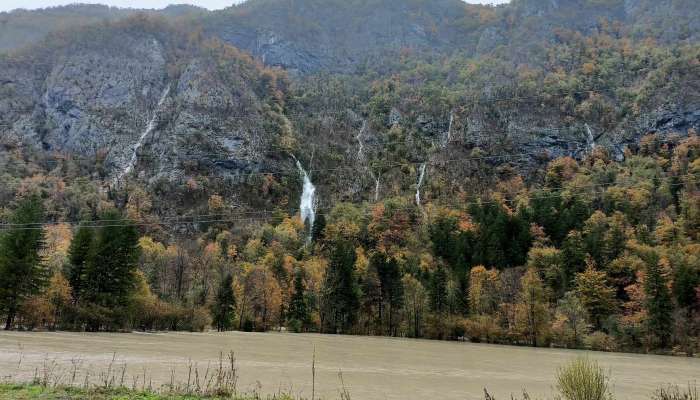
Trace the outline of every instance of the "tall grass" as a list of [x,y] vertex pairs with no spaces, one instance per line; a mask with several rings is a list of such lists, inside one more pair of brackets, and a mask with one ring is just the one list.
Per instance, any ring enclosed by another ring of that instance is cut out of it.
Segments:
[[556,379],[557,383],[556,386],[563,397],[567,400],[604,400],[613,399],[609,385],[609,377],[598,363],[587,358],[577,358],[568,364],[560,368],[557,373]]
[[668,386],[660,388],[655,392],[652,398],[654,400],[700,400],[700,396],[697,384],[692,383],[686,388],[681,388],[677,386]]

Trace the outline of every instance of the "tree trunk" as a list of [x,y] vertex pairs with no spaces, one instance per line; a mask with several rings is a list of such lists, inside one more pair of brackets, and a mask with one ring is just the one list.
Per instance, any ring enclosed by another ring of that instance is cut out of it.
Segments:
[[5,326],[5,330],[11,330],[13,325],[14,319],[14,314],[15,314],[14,310],[9,310],[8,313]]

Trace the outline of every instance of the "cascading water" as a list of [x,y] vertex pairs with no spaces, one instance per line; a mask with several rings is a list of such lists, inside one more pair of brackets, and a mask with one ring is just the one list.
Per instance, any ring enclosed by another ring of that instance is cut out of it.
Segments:
[[372,178],[375,182],[375,186],[374,201],[377,202],[379,197],[380,183],[380,175],[376,176],[371,170],[369,171]]
[[446,139],[444,143],[443,142],[443,147],[445,147],[450,143],[451,139],[451,135],[454,118],[454,113],[452,110],[450,113],[448,128],[446,135]]
[[356,137],[356,138],[358,142],[358,148],[357,157],[358,161],[362,161],[364,159],[363,148],[364,150],[364,145],[362,139],[365,133],[366,133],[367,126],[367,122],[365,119],[359,132]]
[[307,238],[307,242],[311,240],[316,213],[316,207],[317,201],[315,193],[316,189],[309,177],[309,176],[300,163],[295,157],[296,165],[303,180],[303,185],[300,203],[301,221],[308,225],[309,232]]
[[[367,131],[367,121],[363,120],[362,126],[356,137],[358,143],[358,147],[357,158],[358,162],[366,162],[365,156],[363,151],[364,149],[363,137],[364,137]],[[380,184],[380,176],[375,176],[374,172],[366,165],[365,167],[368,171],[375,183],[374,198],[374,202],[378,201],[379,196]]]
[[587,131],[587,144],[589,148],[590,151],[592,151],[596,148],[595,138],[588,124],[584,124]]
[[153,115],[149,121],[145,129],[140,136],[139,139],[132,149],[132,155],[127,165],[117,177],[116,182],[120,181],[134,169],[138,158],[138,151],[142,146],[144,141],[149,134],[155,129],[159,110],[165,101],[170,91],[170,87],[168,84],[161,96],[153,113]]
[[424,179],[426,168],[426,163],[422,163],[420,167],[420,172],[417,185],[416,193],[415,197],[417,206],[421,207],[421,203],[420,190]]

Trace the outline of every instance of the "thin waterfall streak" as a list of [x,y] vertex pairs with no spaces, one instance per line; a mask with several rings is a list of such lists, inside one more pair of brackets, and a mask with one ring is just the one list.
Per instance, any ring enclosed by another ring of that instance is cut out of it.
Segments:
[[592,151],[596,148],[595,138],[588,124],[586,122],[585,127],[587,131],[587,144],[589,148],[590,151]]
[[375,183],[374,197],[374,201],[377,202],[379,198],[380,183],[380,179],[381,175],[375,175],[370,169],[370,174]]
[[422,163],[420,167],[420,172],[417,185],[416,193],[415,197],[417,206],[421,207],[421,201],[420,190],[424,179],[426,168],[426,163]]
[[451,141],[451,137],[452,129],[454,118],[454,113],[455,112],[451,111],[449,121],[448,128],[446,136],[446,140],[444,144],[444,146],[447,146]]
[[132,154],[128,164],[117,177],[117,182],[121,181],[125,176],[132,172],[138,159],[138,151],[142,146],[145,140],[156,127],[158,113],[169,94],[170,89],[170,85],[167,85],[159,100],[151,118],[148,123],[145,129],[140,136],[139,139],[132,149]]

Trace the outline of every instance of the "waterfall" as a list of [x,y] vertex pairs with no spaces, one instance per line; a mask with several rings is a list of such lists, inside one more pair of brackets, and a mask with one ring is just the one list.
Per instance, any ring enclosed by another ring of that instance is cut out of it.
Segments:
[[313,227],[315,219],[316,209],[316,204],[317,200],[315,195],[316,189],[300,162],[295,157],[296,165],[303,179],[303,188],[300,203],[300,209],[301,219],[305,224],[308,223],[309,231],[307,241],[310,241],[312,237]]
[[170,85],[168,85],[163,92],[159,100],[151,118],[148,123],[145,129],[140,136],[137,142],[133,147],[132,151],[132,155],[127,165],[118,176],[116,180],[118,182],[122,180],[127,175],[132,172],[136,164],[138,157],[138,151],[142,146],[146,138],[156,127],[158,112],[168,96],[170,89]]
[[375,186],[374,201],[377,202],[379,197],[380,183],[380,176],[382,175],[375,176],[375,175],[371,170],[369,171],[372,178],[375,182]]
[[357,157],[358,161],[362,161],[363,159],[363,153],[364,145],[362,139],[367,128],[367,122],[365,119],[359,132],[356,137],[356,138],[358,142],[358,148]]
[[454,118],[454,113],[452,110],[450,113],[448,128],[446,135],[446,139],[444,144],[443,147],[445,147],[450,144],[451,139],[451,135]]
[[420,167],[420,172],[418,180],[415,198],[416,200],[416,204],[420,207],[421,207],[421,203],[420,190],[423,182],[426,169],[426,163],[422,163]]
[[595,138],[588,124],[586,122],[585,127],[587,131],[587,144],[589,148],[590,151],[592,151],[596,148]]

